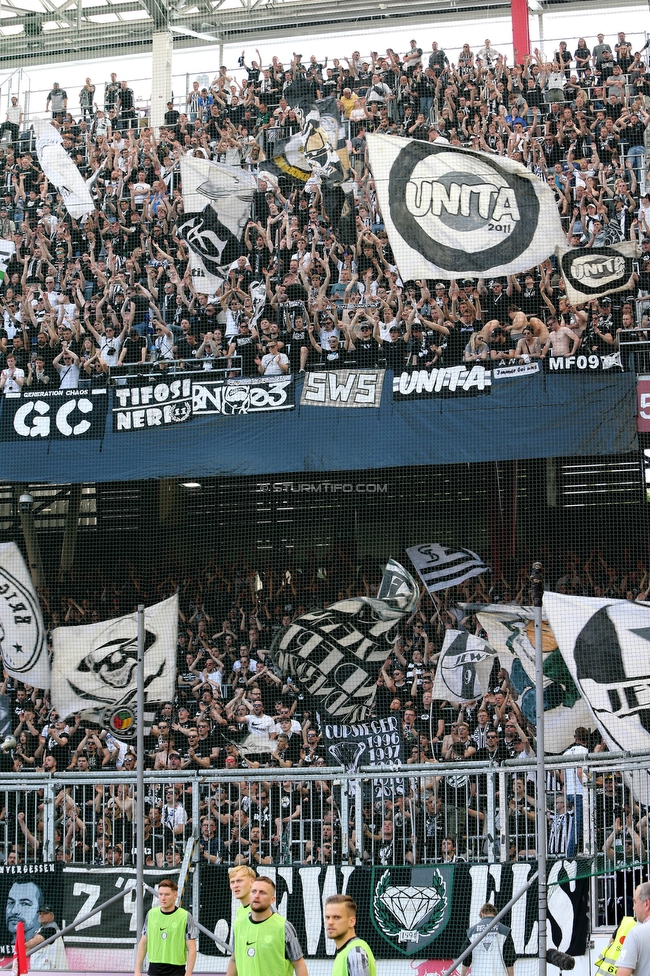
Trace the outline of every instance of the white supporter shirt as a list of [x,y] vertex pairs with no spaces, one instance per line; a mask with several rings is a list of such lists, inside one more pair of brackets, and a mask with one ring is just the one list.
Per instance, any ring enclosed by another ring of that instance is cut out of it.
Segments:
[[275,731],[275,723],[273,717],[266,715],[248,715],[246,719],[249,732],[268,739],[271,733]]
[[22,388],[17,379],[24,379],[25,374],[23,370],[17,367],[13,371],[13,377],[9,375],[11,371],[7,367],[0,375],[3,379],[6,377],[3,390],[5,394],[14,393],[19,393]]

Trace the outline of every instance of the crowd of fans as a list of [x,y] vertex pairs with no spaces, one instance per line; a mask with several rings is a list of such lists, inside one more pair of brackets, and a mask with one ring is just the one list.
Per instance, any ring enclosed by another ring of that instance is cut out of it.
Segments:
[[[480,700],[463,704],[432,697],[438,659],[448,628],[483,633],[470,605],[496,602],[528,603],[527,574],[523,568],[509,584],[483,575],[431,598],[424,591],[379,674],[373,714],[378,719],[396,717],[401,728],[404,774],[347,784],[326,771],[341,761],[330,753],[321,726],[300,689],[278,667],[271,653],[274,637],[303,612],[355,595],[376,595],[382,568],[368,559],[357,565],[342,548],[328,560],[307,558],[299,565],[225,565],[213,559],[167,572],[152,565],[147,575],[129,563],[83,571],[40,595],[48,628],[98,622],[180,593],[176,696],[160,706],[139,758],[135,744],[118,741],[109,730],[79,714],[64,717],[53,710],[49,694],[5,678],[2,690],[10,696],[16,745],[3,753],[5,770],[24,773],[47,774],[53,786],[56,858],[69,862],[118,865],[136,862],[134,774],[141,759],[147,770],[166,772],[162,779],[147,778],[144,858],[147,864],[162,867],[176,865],[194,828],[199,832],[200,858],[207,863],[337,863],[349,859],[376,864],[487,860],[506,848],[506,860],[535,858],[537,846],[533,767],[508,770],[501,784],[497,772],[505,760],[530,760],[536,753],[536,728],[522,712],[522,701],[508,671],[495,665],[488,690]],[[649,835],[646,809],[635,800],[618,772],[596,776],[588,832],[591,850],[601,854],[602,866],[619,867],[644,858]],[[646,600],[650,583],[643,562],[625,550],[614,560],[597,547],[587,557],[559,549],[546,553],[548,587],[566,593]],[[608,751],[597,730],[567,727],[565,746],[576,766],[548,770],[548,852],[551,857],[576,856],[583,850],[582,764],[587,754]],[[5,860],[10,863],[42,856],[47,807],[38,791],[0,791]],[[624,891],[610,890],[608,918],[623,910],[633,889],[623,881]],[[102,773],[121,770],[123,782],[100,783]],[[291,778],[297,770],[323,773],[311,780]],[[77,774],[74,786],[56,779],[65,770]],[[480,764],[478,772],[457,769],[463,760]]]
[[[645,151],[650,82],[644,51],[633,51],[623,32],[608,41],[601,33],[591,49],[580,37],[573,52],[564,41],[556,51],[515,57],[513,64],[487,40],[478,52],[465,44],[454,62],[434,41],[428,51],[412,40],[408,51],[320,60],[295,53],[290,64],[242,57],[236,74],[221,66],[209,88],[196,82],[181,105],[170,103],[159,133],[140,122],[132,88],[114,72],[100,96],[89,77],[79,92],[79,112],[71,113],[73,99],[55,82],[44,107],[62,133],[64,148],[90,185],[96,209],[84,220],[73,220],[39,167],[19,101],[13,98],[4,125],[7,147],[0,150],[0,235],[17,245],[0,292],[0,386],[5,392],[107,383],[110,374],[189,368],[223,371],[223,375],[279,375],[317,368],[385,366],[394,370],[475,363],[526,362],[578,352],[609,354],[617,350],[621,333],[644,323],[644,297],[650,290],[650,197],[646,192]],[[380,132],[468,147],[519,160],[554,190],[569,244],[586,249],[629,239],[640,241],[641,253],[626,291],[573,308],[552,258],[525,274],[494,280],[403,281],[393,260],[367,159],[366,134]],[[186,245],[178,233],[184,210],[178,162],[185,153],[242,167],[258,177],[250,222],[223,286],[213,296],[194,292]],[[299,187],[273,171],[274,148],[301,129],[301,112],[292,105],[332,96],[347,129],[357,239],[344,233],[317,173]]]

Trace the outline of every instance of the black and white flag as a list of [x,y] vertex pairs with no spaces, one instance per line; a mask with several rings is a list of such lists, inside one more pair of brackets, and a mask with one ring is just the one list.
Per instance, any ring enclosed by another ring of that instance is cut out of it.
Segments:
[[11,677],[39,689],[47,689],[50,685],[50,668],[47,650],[46,633],[37,596],[31,580],[30,573],[15,542],[0,544],[0,645],[3,666]]
[[321,610],[310,611],[297,618],[275,636],[271,650],[273,660],[283,675],[288,675],[309,701],[311,707],[321,715],[321,721],[354,722],[363,721],[369,717],[376,690],[377,675],[399,637],[402,622],[416,607],[418,596],[418,583],[397,563],[390,559],[377,598],[357,597],[339,601]]
[[[63,717],[82,710],[124,709],[124,724],[129,723],[128,707],[133,708],[137,700],[137,612],[129,615],[96,624],[56,628],[52,633],[53,647],[51,694],[53,708]],[[146,703],[170,701],[173,697],[175,688],[178,615],[178,595],[145,609],[144,661],[145,675],[144,699]],[[120,730],[113,725],[113,732]]]
[[231,264],[246,251],[242,239],[246,223],[250,216],[253,197],[256,186],[255,177],[238,167],[213,162],[196,157],[182,156],[181,171],[184,212],[184,218],[179,227],[179,235],[186,243],[189,249],[193,291],[213,295],[226,280]]
[[544,607],[561,653],[577,687],[590,709],[610,751],[647,751],[650,747],[650,606],[625,600],[575,597],[548,592],[544,594]]
[[556,248],[556,255],[564,279],[567,298],[574,304],[584,303],[592,299],[634,287],[634,282],[630,280],[634,272],[634,259],[638,257],[639,251],[636,242],[627,242],[604,247],[571,249],[562,245]]
[[496,656],[495,652],[486,641],[467,632],[448,630],[445,634],[444,642],[436,671],[432,693],[434,700],[449,700],[460,703],[479,700],[489,691],[489,681]]
[[550,188],[520,163],[510,159],[444,144],[424,142],[374,133],[367,136],[369,159],[381,211],[397,266],[403,279],[442,278],[506,275],[527,270],[549,257],[564,238],[554,194]]
[[407,552],[419,575],[430,593],[457,585],[488,570],[480,556],[468,549],[453,550],[449,547],[434,543],[421,545],[409,548]]

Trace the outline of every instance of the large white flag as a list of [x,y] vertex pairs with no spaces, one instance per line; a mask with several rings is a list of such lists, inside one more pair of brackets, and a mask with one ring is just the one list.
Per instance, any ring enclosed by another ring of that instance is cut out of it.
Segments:
[[45,631],[38,599],[32,584],[30,573],[15,542],[0,544],[0,640],[3,664],[9,675],[17,680],[40,689],[48,689],[50,684],[50,672]]
[[[88,708],[98,710],[135,703],[137,696],[137,612],[129,615],[95,624],[58,628],[53,631],[53,656],[51,682],[52,705],[63,717]],[[167,701],[173,699],[175,684],[178,617],[178,599],[176,595],[145,610],[145,630],[144,653],[145,681],[144,702]]]
[[181,173],[184,211],[185,217],[179,227],[179,234],[187,243],[190,253],[190,261],[193,287],[195,291],[207,294],[214,294],[226,278],[232,263],[245,252],[242,237],[251,209],[256,183],[255,177],[238,167],[213,162],[197,157],[183,156],[181,160]]
[[95,207],[87,184],[72,160],[64,150],[62,137],[59,131],[48,121],[34,119],[33,124],[36,140],[36,148],[38,160],[49,182],[54,185],[63,198],[64,203],[72,218],[78,219],[92,212]]
[[408,548],[407,552],[419,575],[430,593],[457,585],[472,577],[479,575],[488,570],[481,557],[471,550],[462,548],[457,550],[437,543],[431,543]]
[[[536,661],[534,639],[534,611],[532,607],[492,604],[481,607],[474,605],[464,605],[467,611],[474,611],[499,659],[500,666],[506,670],[517,695],[516,700],[526,720],[537,727],[536,704]],[[589,706],[579,692],[557,646],[557,642],[548,621],[544,619],[542,629],[544,709],[545,715],[544,752],[560,755],[573,740],[574,730],[579,726],[589,726],[591,718]]]
[[454,278],[469,276],[500,276],[528,270],[550,256],[558,245],[565,240],[553,191],[520,163],[511,159],[457,147],[438,141],[431,143],[374,133],[367,136],[369,159],[383,219],[397,266],[403,279]]
[[578,688],[590,707],[594,719],[610,750],[639,752],[650,750],[650,606],[623,600],[579,597],[547,592],[544,596],[544,606],[565,662]]
[[432,692],[434,700],[441,699],[460,703],[479,700],[489,691],[489,679],[496,656],[495,652],[486,641],[467,632],[448,630],[445,634],[444,641],[435,676]]

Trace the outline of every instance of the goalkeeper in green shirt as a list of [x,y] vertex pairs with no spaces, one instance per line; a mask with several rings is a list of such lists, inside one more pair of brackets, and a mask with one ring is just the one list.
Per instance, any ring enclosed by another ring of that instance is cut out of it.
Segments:
[[275,884],[269,877],[260,876],[253,881],[250,891],[250,911],[246,913],[238,911],[233,927],[234,952],[228,964],[226,976],[294,976],[309,976],[294,926],[271,908],[275,897]]
[[336,894],[327,898],[325,906],[325,927],[327,936],[334,941],[337,950],[333,965],[332,976],[376,976],[376,965],[373,953],[365,941],[357,937],[355,931],[357,911],[357,905],[350,895]]
[[184,909],[175,905],[178,889],[177,882],[171,879],[164,879],[158,883],[158,895],[159,907],[153,908],[147,913],[141,938],[138,944],[134,976],[141,976],[145,954],[149,956],[149,976],[192,976],[197,954],[197,929],[193,917]]

